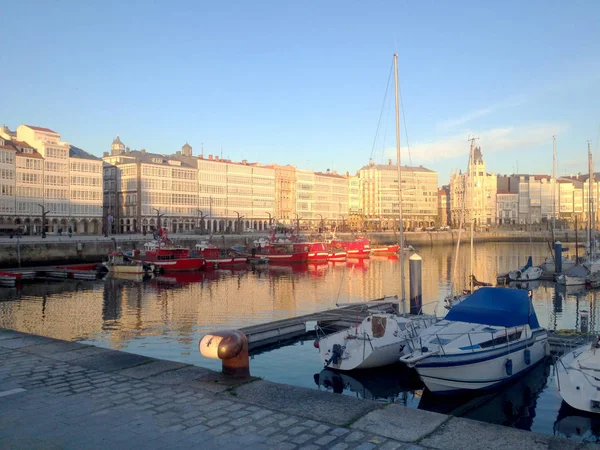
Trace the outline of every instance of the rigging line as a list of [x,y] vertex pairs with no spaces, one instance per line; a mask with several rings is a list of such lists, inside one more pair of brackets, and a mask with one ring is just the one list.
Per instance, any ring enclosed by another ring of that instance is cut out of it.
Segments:
[[381,110],[377,125],[376,131],[373,142],[372,147],[370,158],[372,158],[376,144],[384,111],[389,89],[391,77],[393,70],[393,63],[390,67],[387,83]]
[[381,164],[385,164],[385,148],[387,140],[387,132],[390,120],[390,112],[392,103],[390,95],[389,100],[387,106],[387,110],[385,115],[386,119],[384,128],[384,132],[383,139],[381,145],[381,157],[380,162]]
[[[401,87],[399,87],[399,92],[401,111],[402,116],[404,125],[406,140],[406,146],[408,154],[409,164],[410,167],[414,167],[412,161],[408,133],[405,110],[403,102],[402,91]],[[415,171],[411,170],[413,184],[414,188],[413,197],[416,201],[417,189],[417,183]],[[437,185],[436,188],[437,190]]]

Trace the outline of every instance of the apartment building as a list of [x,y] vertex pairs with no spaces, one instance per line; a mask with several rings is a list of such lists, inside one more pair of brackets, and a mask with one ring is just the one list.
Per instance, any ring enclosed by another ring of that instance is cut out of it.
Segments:
[[61,228],[66,232],[69,226],[77,234],[99,233],[102,225],[102,160],[81,149],[61,140],[60,135],[51,129],[21,124],[14,133],[6,127],[0,128],[0,212],[3,229],[21,227],[25,234],[36,234],[42,232],[42,210],[47,212],[45,228],[47,232],[56,232]]
[[296,168],[291,165],[282,166],[278,165],[273,165],[275,172],[275,217],[277,221],[286,224],[292,224],[294,220],[296,211]]
[[[387,165],[370,163],[359,170],[359,174],[361,186],[361,198],[362,212],[365,224],[370,229],[399,229],[398,220],[399,216],[398,167],[389,160]],[[435,225],[438,217],[438,174],[434,171],[421,166],[401,166],[402,215],[405,229]]]
[[497,207],[496,218],[498,225],[513,225],[519,223],[519,193],[512,193],[506,190],[497,190],[497,199],[496,203]]
[[144,149],[132,150],[124,145],[118,136],[111,145],[111,154],[105,152],[103,159],[105,183],[104,197],[107,219],[112,233],[150,232],[161,226],[173,232],[193,231],[199,224],[198,184],[197,177],[198,172],[196,159],[192,155],[192,148],[186,143],[180,151],[172,155],[165,155],[149,152]]

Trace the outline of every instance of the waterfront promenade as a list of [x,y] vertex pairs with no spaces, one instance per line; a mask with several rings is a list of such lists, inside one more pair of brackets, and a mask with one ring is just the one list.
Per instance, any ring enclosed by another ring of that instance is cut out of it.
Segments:
[[0,449],[137,448],[270,449],[399,449],[403,450],[438,449],[530,449],[593,450],[599,446],[418,410],[258,380],[239,383],[208,369],[80,344],[0,329]]

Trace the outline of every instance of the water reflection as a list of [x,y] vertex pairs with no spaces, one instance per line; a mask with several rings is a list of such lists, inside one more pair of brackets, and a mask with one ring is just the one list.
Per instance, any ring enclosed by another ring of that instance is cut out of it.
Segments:
[[425,389],[419,405],[419,409],[453,415],[526,430],[530,430],[536,414],[537,399],[546,386],[547,380],[550,373],[550,363],[547,359],[539,364],[526,374],[503,387],[481,394],[463,394],[455,396],[437,396]]
[[398,402],[406,404],[409,396],[419,395],[423,385],[415,371],[408,368],[404,365],[399,364],[382,368],[361,370],[349,372],[341,372],[325,368],[313,376],[315,384],[320,388],[334,393],[352,395],[360,398],[372,400],[382,400],[388,402]]
[[588,442],[600,443],[600,416],[597,414],[588,413],[574,409],[563,402],[559,410],[557,419],[554,425],[554,434],[558,436],[581,440]]

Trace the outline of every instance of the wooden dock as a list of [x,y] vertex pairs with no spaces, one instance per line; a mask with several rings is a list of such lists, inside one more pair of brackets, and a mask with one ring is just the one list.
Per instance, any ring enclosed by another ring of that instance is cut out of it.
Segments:
[[293,339],[297,339],[315,331],[311,329],[307,330],[307,324],[313,322],[322,327],[327,327],[333,330],[349,327],[364,320],[370,313],[378,311],[387,312],[398,312],[399,304],[398,297],[386,297],[366,302],[347,304],[341,305],[336,308],[290,318],[242,328],[239,330],[247,336],[250,350],[257,350],[261,348]]

